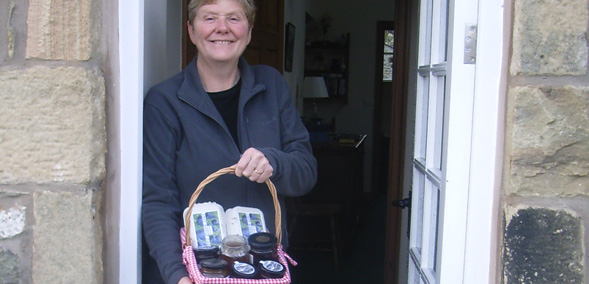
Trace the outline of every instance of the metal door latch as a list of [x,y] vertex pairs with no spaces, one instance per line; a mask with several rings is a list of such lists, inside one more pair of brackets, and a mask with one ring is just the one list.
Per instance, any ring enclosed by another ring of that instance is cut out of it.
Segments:
[[464,64],[475,64],[476,62],[476,53],[477,31],[477,25],[475,24],[466,24],[465,29],[465,37]]
[[404,199],[393,201],[391,205],[395,207],[399,207],[402,209],[403,209],[407,208],[411,206],[411,197],[409,197]]

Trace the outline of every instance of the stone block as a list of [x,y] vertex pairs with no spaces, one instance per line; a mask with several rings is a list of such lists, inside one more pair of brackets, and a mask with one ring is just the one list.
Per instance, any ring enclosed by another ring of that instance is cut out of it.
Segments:
[[516,0],[514,7],[514,23],[511,68],[512,75],[587,75],[588,50],[587,41],[587,24],[589,20],[588,4],[586,0],[568,0],[564,1],[554,0]]
[[41,66],[36,66],[28,69],[0,71],[0,144],[0,155],[3,161],[0,165],[0,183],[19,183],[30,182],[35,183],[64,182],[85,184],[103,177],[105,172],[106,137],[105,130],[105,90],[104,79],[100,74],[77,67],[50,68]]
[[507,118],[508,131],[507,136],[507,158],[506,193],[524,196],[566,196],[589,195],[589,88],[563,87],[559,88],[543,87],[516,87],[509,90],[510,111]]
[[76,192],[54,192],[48,191],[34,193],[34,200],[35,232],[33,242],[33,278],[35,283],[102,283],[102,258],[101,242],[102,236],[94,206],[95,200],[95,192],[83,190]]
[[525,283],[532,284],[565,283],[584,283],[583,277],[584,265],[583,233],[584,229],[580,218],[576,217],[573,213],[562,210],[556,210],[528,207],[530,208],[509,208],[506,215],[507,219],[504,231],[503,278],[505,284]]
[[0,19],[9,19],[4,22],[0,22],[0,62],[6,61],[9,56],[9,51],[10,23],[11,14],[14,4],[9,1],[0,1]]
[[26,222],[26,207],[17,207],[4,210],[0,209],[0,239],[5,239],[14,237],[22,233],[24,230]]
[[87,60],[90,58],[92,49],[92,33],[91,0],[80,0],[76,1],[64,0],[29,0],[29,6],[27,22],[28,29],[26,55],[27,58],[36,58],[52,60]]
[[19,279],[19,260],[18,255],[9,250],[7,250],[0,248],[0,284],[16,284],[23,283]]

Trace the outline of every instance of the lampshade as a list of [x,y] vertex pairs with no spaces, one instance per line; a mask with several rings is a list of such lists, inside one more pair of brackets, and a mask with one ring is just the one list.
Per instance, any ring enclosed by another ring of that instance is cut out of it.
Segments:
[[323,77],[304,77],[303,96],[305,98],[329,98],[326,85]]

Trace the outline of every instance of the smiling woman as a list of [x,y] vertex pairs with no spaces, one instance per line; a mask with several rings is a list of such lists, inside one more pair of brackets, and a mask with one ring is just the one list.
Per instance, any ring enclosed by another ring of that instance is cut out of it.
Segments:
[[[235,84],[239,76],[236,66],[239,58],[251,40],[251,31],[252,29],[244,8],[238,1],[224,0],[211,4],[207,4],[200,6],[195,16],[188,22],[188,30],[191,41],[195,44],[198,51],[197,56],[197,64],[205,89],[210,92],[216,92],[226,90]],[[222,76],[225,80],[216,80]]]
[[[308,134],[297,111],[285,81],[277,70],[265,65],[250,65],[242,56],[251,39],[255,13],[253,0],[221,0],[213,1],[193,0],[189,5],[188,35],[199,52],[186,68],[171,78],[151,88],[144,99],[143,186],[142,223],[145,242],[149,255],[144,255],[143,283],[191,283],[182,261],[182,249],[178,232],[183,224],[182,211],[188,206],[190,197],[198,184],[210,174],[228,166],[235,166],[235,176],[219,180],[199,196],[198,202],[215,202],[226,208],[241,206],[257,208],[263,212],[266,224],[274,224],[274,204],[263,184],[271,177],[277,189],[279,205],[284,208],[284,196],[298,196],[309,192],[316,180],[316,161],[312,154]],[[284,215],[281,230],[286,236],[286,219]]]

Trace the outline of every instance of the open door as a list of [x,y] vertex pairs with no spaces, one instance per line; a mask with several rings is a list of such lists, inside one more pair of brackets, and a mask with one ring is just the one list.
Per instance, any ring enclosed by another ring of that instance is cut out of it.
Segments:
[[399,277],[398,273],[400,265],[405,266],[399,262],[401,238],[404,234],[401,230],[402,213],[400,209],[408,207],[403,202],[403,177],[406,127],[408,84],[409,66],[410,28],[411,1],[397,1],[395,7],[395,20],[394,45],[391,107],[390,114],[389,164],[388,170],[386,231],[385,244],[384,283],[397,283]]
[[419,44],[416,71],[415,101],[414,136],[411,164],[411,202],[407,283],[463,283],[464,276],[466,237],[471,151],[472,126],[476,56],[469,51],[476,50],[476,38],[478,1],[464,0],[415,0],[419,8]]

